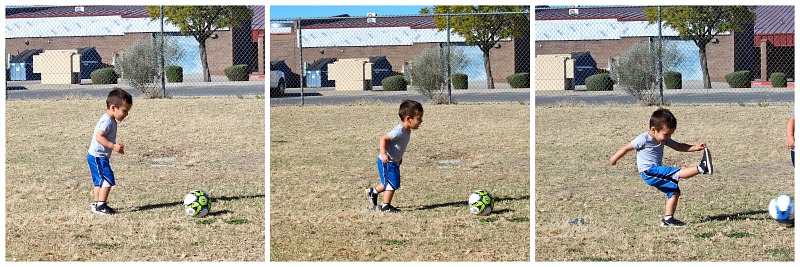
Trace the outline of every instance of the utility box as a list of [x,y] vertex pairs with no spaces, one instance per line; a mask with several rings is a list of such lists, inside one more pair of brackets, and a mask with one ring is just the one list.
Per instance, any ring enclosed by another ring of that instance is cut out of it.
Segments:
[[41,84],[80,84],[81,57],[77,50],[47,50],[40,54],[33,56],[33,73],[41,73]]
[[9,80],[13,81],[36,80],[41,80],[41,74],[37,74],[33,72],[33,56],[41,53],[44,51],[41,49],[32,49],[20,52],[18,55],[11,57],[9,64],[10,69],[9,70],[10,78]]
[[358,58],[354,59],[341,59],[334,63],[328,64],[328,79],[335,80],[335,91],[347,91],[370,90],[372,89],[372,83],[373,65],[368,58]]
[[550,90],[575,90],[575,60],[573,59],[571,54],[554,54],[552,55],[536,55],[536,69],[535,73],[536,85],[535,91]]

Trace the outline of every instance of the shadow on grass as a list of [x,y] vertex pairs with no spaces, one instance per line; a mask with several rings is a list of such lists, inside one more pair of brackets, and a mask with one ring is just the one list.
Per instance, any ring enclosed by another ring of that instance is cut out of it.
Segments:
[[[445,207],[464,207],[468,206],[467,201],[458,201],[456,202],[452,202],[436,204],[428,205],[417,208],[416,210],[426,210]],[[496,198],[496,202],[512,201],[523,200],[529,200],[531,196],[527,195],[513,198]],[[494,213],[501,213],[511,211],[506,209],[507,210],[498,210],[492,212]]]
[[[283,95],[279,96],[271,96],[271,98],[286,98],[297,97],[301,97],[301,94],[299,93],[284,93]],[[304,97],[315,96],[322,96],[322,94],[314,92],[312,93],[308,93],[308,92],[303,94]]]
[[[742,212],[726,214],[721,214],[713,216],[708,216],[699,221],[704,222],[715,221],[738,220],[764,220],[771,219],[767,216],[762,216],[769,213],[765,210],[755,210],[753,211]],[[753,216],[757,214],[759,216]]]
[[[135,207],[131,210],[132,212],[143,211],[162,208],[169,207],[182,206],[184,202],[180,201],[175,201],[177,202],[164,203],[147,205]],[[229,201],[243,199],[248,199],[263,198],[266,196],[262,194],[261,195],[243,196],[224,197],[211,198],[211,204],[218,202],[223,201]],[[208,215],[220,215],[230,213],[230,211],[224,210],[220,211],[212,212]]]

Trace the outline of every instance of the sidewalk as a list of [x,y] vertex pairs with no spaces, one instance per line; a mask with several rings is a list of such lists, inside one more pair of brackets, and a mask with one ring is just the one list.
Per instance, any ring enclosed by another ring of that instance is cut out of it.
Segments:
[[[92,89],[114,87],[119,87],[125,89],[133,89],[124,79],[119,79],[118,84],[92,84],[91,79],[82,79],[80,84],[41,84],[41,80],[19,81],[6,81],[6,90],[41,90],[64,89]],[[230,81],[224,76],[211,76],[211,82],[203,82],[200,77],[185,77],[184,82],[178,83],[174,83],[166,82],[165,86],[168,88],[185,87],[201,87],[227,85],[265,85],[264,79],[251,76],[249,81]],[[156,83],[160,89],[160,81]]]

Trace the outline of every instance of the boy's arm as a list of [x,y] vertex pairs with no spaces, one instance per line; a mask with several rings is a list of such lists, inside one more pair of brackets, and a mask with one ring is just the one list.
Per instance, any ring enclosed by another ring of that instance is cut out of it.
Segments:
[[628,152],[632,150],[634,150],[633,145],[629,142],[619,149],[610,159],[610,163],[611,165],[615,165],[618,160]]
[[109,148],[119,153],[120,154],[124,154],[124,144],[118,143],[114,143],[109,140],[106,138],[106,134],[103,130],[99,130],[96,135],[95,138],[99,144],[107,148]]
[[698,151],[702,150],[706,148],[706,144],[704,143],[700,143],[692,146],[687,144],[674,141],[670,142],[669,141],[666,145],[673,149],[677,151],[684,152],[691,152]]
[[379,145],[380,155],[379,157],[384,164],[389,162],[389,157],[386,151],[386,147],[389,141],[391,141],[391,140],[388,134],[385,134],[379,138]]

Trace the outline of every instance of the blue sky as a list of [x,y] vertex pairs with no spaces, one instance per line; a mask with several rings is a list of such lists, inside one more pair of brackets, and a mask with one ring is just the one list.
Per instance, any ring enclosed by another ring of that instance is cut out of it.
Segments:
[[375,6],[289,6],[271,5],[269,7],[270,19],[283,18],[304,18],[327,17],[343,14],[348,14],[351,16],[366,16],[367,13],[376,13],[380,16],[387,15],[400,15],[419,14],[419,10],[426,6],[383,6],[379,5]]

